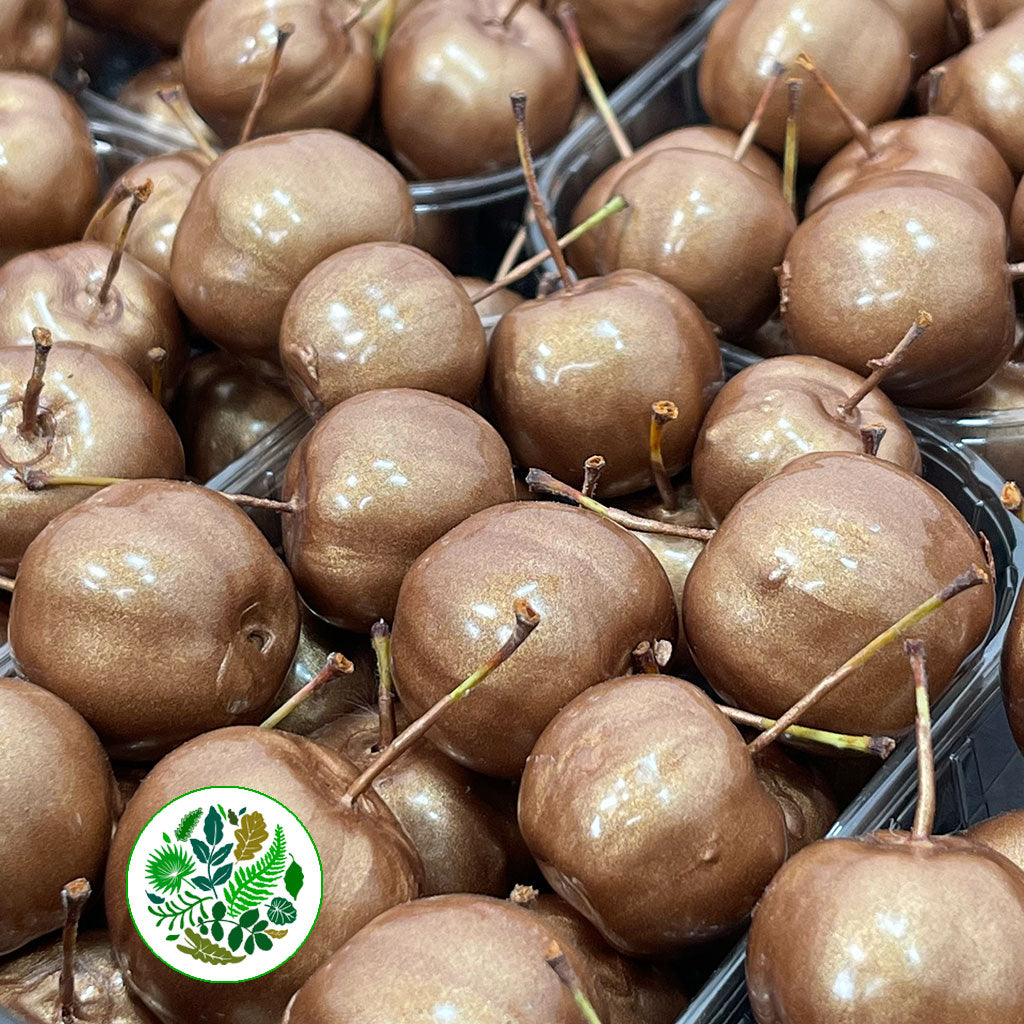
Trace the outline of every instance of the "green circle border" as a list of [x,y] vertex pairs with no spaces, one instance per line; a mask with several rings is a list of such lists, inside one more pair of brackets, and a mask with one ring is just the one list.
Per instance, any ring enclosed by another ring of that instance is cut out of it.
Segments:
[[[244,984],[272,973],[292,959],[307,942],[322,912],[324,887],[323,880],[324,868],[317,846],[304,822],[280,800],[268,794],[250,787],[230,785],[215,785],[195,789],[182,794],[163,805],[144,824],[133,844],[126,863],[125,876],[125,902],[135,930],[153,955],[171,970],[185,977],[211,984]],[[316,855],[321,873],[320,899],[316,914],[307,933],[292,953],[278,964],[266,971],[246,979],[235,979],[213,980],[193,975],[176,967],[163,958],[149,942],[136,920],[129,896],[128,873],[139,842],[146,830],[155,818],[174,803],[196,794],[221,789],[232,789],[256,794],[282,807],[304,830]]]

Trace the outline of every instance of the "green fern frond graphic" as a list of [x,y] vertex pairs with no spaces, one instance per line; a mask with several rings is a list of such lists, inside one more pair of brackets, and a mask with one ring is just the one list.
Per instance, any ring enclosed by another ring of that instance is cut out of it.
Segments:
[[197,808],[184,816],[175,831],[175,837],[180,841],[184,842],[190,837],[201,819],[202,813],[202,808]]
[[278,825],[271,845],[265,854],[257,861],[251,865],[239,867],[230,883],[225,890],[223,898],[227,906],[227,916],[236,917],[243,911],[257,907],[268,899],[285,870],[286,853],[284,829]]
[[177,893],[185,879],[195,870],[196,861],[180,847],[168,845],[151,854],[146,866],[146,877],[149,884],[159,892],[168,893]]

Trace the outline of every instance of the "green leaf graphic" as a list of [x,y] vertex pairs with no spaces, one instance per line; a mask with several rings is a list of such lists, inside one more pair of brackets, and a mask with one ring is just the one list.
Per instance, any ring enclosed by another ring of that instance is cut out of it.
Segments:
[[254,938],[251,934],[245,941],[244,948],[245,953],[251,955],[254,951],[255,945]]
[[152,887],[160,892],[172,894],[179,891],[184,880],[196,867],[196,862],[181,846],[166,846],[153,852],[147,862],[145,873],[147,881]]
[[192,944],[191,946],[177,945],[177,949],[199,961],[215,965],[221,965],[240,962],[246,958],[242,956],[234,956],[232,952],[219,946],[214,942],[201,936],[191,929],[185,928],[185,935]]
[[218,942],[223,940],[224,932],[223,926],[220,921],[214,921],[210,926],[211,937]]
[[211,909],[212,916],[216,920],[222,920],[226,915],[226,908],[224,903],[218,900]]
[[264,933],[258,933],[253,936],[256,946],[266,952],[272,948],[272,940]]
[[229,809],[227,815],[229,823],[233,826],[238,824],[238,818],[235,812]]
[[255,811],[242,817],[240,826],[234,833],[237,843],[234,854],[236,861],[245,861],[252,860],[269,837],[263,816]]
[[196,912],[200,910],[200,918],[202,904],[209,900],[210,896],[201,896],[189,890],[179,896],[178,901],[170,900],[159,907],[148,907],[149,913],[157,919],[156,926],[160,927],[165,921],[169,922],[169,929],[174,928],[177,921],[177,927],[183,927],[187,918],[190,924],[196,923]]
[[190,841],[193,851],[198,861],[204,864],[209,862],[211,854],[210,848],[207,844],[193,837]]
[[184,816],[175,831],[175,836],[178,840],[183,842],[189,838],[201,819],[202,813],[202,808],[197,808]]
[[224,899],[228,908],[228,916],[237,917],[241,911],[257,907],[268,900],[274,888],[284,872],[286,853],[284,830],[279,824],[275,830],[275,836],[271,845],[261,858],[250,865],[239,867],[234,876],[224,891]]
[[284,877],[284,884],[286,890],[293,900],[296,899],[304,884],[304,874],[302,868],[294,858]]
[[215,851],[210,860],[211,867],[221,864],[225,860],[232,850],[233,844],[228,842]]
[[219,886],[228,880],[234,868],[234,864],[228,863],[219,868],[212,876],[212,882],[214,886]]
[[240,926],[236,926],[229,934],[228,939],[228,943],[232,951],[236,951],[242,943],[243,935],[243,931]]
[[280,925],[289,924],[296,920],[297,913],[293,904],[281,897],[275,897],[271,902],[267,910],[267,916],[272,923]]
[[258,909],[252,909],[242,914],[238,922],[243,928],[251,929],[252,925],[256,922],[259,916],[259,912]]
[[267,928],[265,933],[273,938],[281,938],[285,937],[288,933],[287,929],[280,930]]
[[210,807],[209,811],[204,822],[204,832],[208,843],[211,849],[217,846],[223,838],[223,819],[214,807]]

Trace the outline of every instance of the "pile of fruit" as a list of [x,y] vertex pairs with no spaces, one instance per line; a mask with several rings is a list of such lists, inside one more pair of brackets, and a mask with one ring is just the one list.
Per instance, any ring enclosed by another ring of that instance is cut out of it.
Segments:
[[[750,928],[746,978],[757,1024],[1021,1024],[1024,1010],[1024,811],[956,836],[936,836],[930,708],[992,631],[998,570],[987,542],[922,474],[922,451],[899,406],[977,408],[1016,379],[1014,280],[1023,275],[1024,172],[1024,3],[922,0],[732,0],[715,21],[702,60],[699,91],[713,124],[683,127],[633,150],[601,90],[654,54],[695,5],[689,0],[580,0],[578,9],[530,0],[161,0],[70,0],[73,30],[63,0],[0,0],[0,593],[0,618],[21,678],[0,679],[0,1006],[28,1024],[446,1024],[674,1024],[713,958]],[[198,148],[141,160],[102,196],[88,121],[48,75],[98,31],[133,33],[174,57],[141,72],[122,95],[191,124]],[[522,234],[491,281],[460,279],[420,247],[406,177],[478,174],[519,160],[530,199]],[[532,156],[566,135],[584,82],[622,157],[591,184],[560,239],[538,185]],[[825,840],[842,807],[896,745],[916,737],[920,799],[913,830]],[[299,407],[313,419],[272,498],[219,492],[203,482]],[[207,787],[238,787],[274,799],[299,820],[320,861],[319,875],[255,809],[216,802],[168,820],[167,805]],[[1024,603],[1007,629],[1003,679],[1011,725],[1024,748]],[[221,985],[173,966],[164,942],[213,971],[266,955],[264,971]],[[157,818],[171,822],[146,867],[148,903],[132,903],[135,852]],[[323,892],[299,945],[281,962],[273,954],[305,922],[296,896],[317,877]],[[768,355],[726,381],[721,341]],[[531,218],[547,248],[514,267]],[[550,259],[535,299],[510,291]],[[1024,498],[1008,483],[1005,515],[1021,514]],[[273,517],[272,543],[249,516]]]

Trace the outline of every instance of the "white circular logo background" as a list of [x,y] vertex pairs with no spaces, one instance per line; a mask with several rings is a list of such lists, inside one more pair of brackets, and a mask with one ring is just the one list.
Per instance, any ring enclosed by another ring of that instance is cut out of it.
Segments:
[[242,787],[210,787],[190,792],[168,803],[143,828],[130,855],[127,871],[127,901],[134,924],[154,954],[172,968],[191,977],[211,982],[241,982],[269,973],[290,958],[306,940],[320,912],[323,885],[321,861],[304,823],[282,804],[264,794]]

